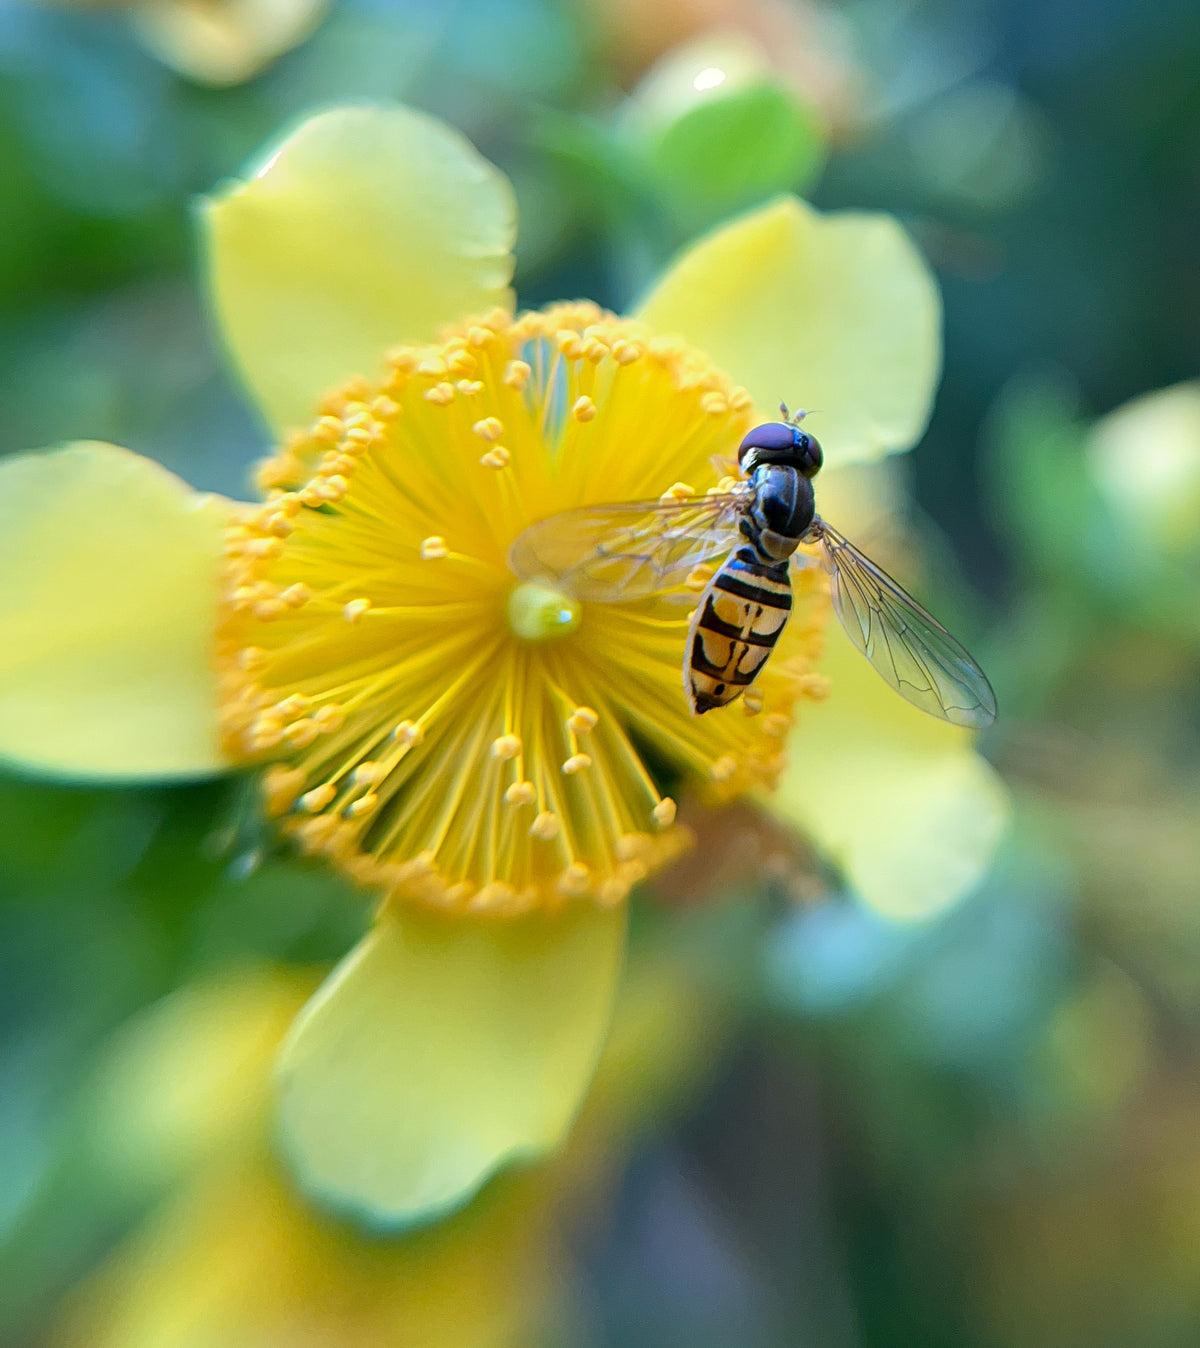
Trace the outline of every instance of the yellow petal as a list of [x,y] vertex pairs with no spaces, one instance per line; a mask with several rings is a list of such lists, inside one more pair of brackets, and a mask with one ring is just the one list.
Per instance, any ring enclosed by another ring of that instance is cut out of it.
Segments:
[[834,623],[821,669],[832,677],[834,691],[829,701],[808,711],[789,744],[789,766],[774,800],[775,811],[805,830],[843,870],[851,886],[868,906],[893,919],[918,920],[933,917],[966,896],[985,873],[1009,818],[1008,793],[990,766],[973,749],[973,735],[910,707],[885,684]]
[[888,215],[845,212],[823,215],[796,198],[787,197],[720,228],[683,251],[641,306],[637,315],[661,333],[677,333],[704,350],[737,381],[746,386],[763,418],[776,417],[779,402],[812,410],[809,426],[823,444],[828,465],[842,465],[909,448],[921,435],[929,415],[941,365],[941,305],[936,282],[926,262],[898,223]]
[[383,919],[330,978],[299,1019],[280,1056],[280,1136],[302,1188],[332,1207],[352,1213],[370,1225],[395,1228],[431,1219],[463,1205],[500,1166],[544,1153],[562,1142],[591,1078],[609,1021],[624,943],[625,912],[582,903],[564,913],[507,920],[448,918],[417,911]]
[[207,775],[223,769],[216,729],[216,686],[212,649],[226,504],[195,492],[156,463],[110,445],[84,441],[55,452],[15,456],[0,465],[0,757],[28,769],[71,776],[110,779],[166,779]]
[[131,18],[140,40],[161,62],[198,83],[220,87],[242,83],[309,37],[325,13],[329,0],[214,0],[144,0],[132,8]]
[[446,325],[498,305],[510,308],[516,202],[507,180],[456,131],[430,116],[396,105],[338,108],[312,116],[260,161],[244,181],[234,182],[206,202],[201,216],[214,306],[234,361],[276,432],[310,422],[319,399],[355,374],[373,378],[381,371],[386,351],[398,343],[430,340]]

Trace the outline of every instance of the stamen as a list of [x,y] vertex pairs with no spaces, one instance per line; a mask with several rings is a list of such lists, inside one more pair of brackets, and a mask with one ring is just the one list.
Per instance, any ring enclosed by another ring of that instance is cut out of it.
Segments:
[[343,616],[346,622],[355,623],[371,608],[371,601],[364,597],[359,597],[346,603],[343,608]]
[[494,739],[491,745],[491,753],[494,758],[504,761],[514,759],[521,753],[521,740],[513,734],[507,734]]
[[421,542],[419,550],[421,558],[425,560],[433,560],[445,558],[448,554],[448,549],[442,536],[434,535],[426,538]]
[[530,836],[536,839],[548,842],[557,837],[560,830],[560,821],[558,816],[552,812],[544,811],[536,816],[528,831]]
[[594,729],[599,720],[598,713],[590,707],[580,706],[573,710],[567,721],[567,728],[572,734],[579,735],[587,733]]
[[503,433],[503,423],[497,418],[493,416],[484,418],[475,422],[472,428],[475,434],[485,440],[492,443],[498,441]]
[[327,782],[309,791],[299,798],[298,803],[301,809],[310,814],[318,814],[332,803],[337,793],[335,786]]

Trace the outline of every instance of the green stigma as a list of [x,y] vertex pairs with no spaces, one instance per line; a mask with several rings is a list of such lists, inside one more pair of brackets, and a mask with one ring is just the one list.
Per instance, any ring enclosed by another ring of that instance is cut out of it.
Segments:
[[511,592],[508,601],[508,619],[510,628],[517,637],[529,641],[545,641],[565,636],[579,627],[581,612],[578,602],[545,583],[525,581],[517,584]]

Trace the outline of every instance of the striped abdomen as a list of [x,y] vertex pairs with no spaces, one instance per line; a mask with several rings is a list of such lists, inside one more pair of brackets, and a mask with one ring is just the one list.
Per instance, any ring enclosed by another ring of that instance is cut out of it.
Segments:
[[733,701],[752,683],[765,663],[789,617],[792,601],[787,562],[766,562],[751,545],[742,545],[732,552],[710,582],[693,617],[689,631],[684,681],[694,713],[698,714]]

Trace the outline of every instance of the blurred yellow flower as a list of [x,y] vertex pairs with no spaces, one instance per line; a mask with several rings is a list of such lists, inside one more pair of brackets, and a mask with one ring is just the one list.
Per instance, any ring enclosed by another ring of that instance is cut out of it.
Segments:
[[[926,266],[892,219],[851,213],[825,217],[787,196],[713,232],[677,259],[628,321],[580,303],[514,317],[510,288],[515,211],[508,182],[451,128],[403,107],[355,107],[314,115],[208,204],[201,218],[215,311],[232,355],[281,447],[264,468],[265,504],[242,508],[196,495],[156,465],[108,445],[82,444],[0,465],[0,755],[35,771],[118,780],[187,778],[265,759],[267,805],[299,843],[389,896],[376,924],[298,1017],[280,1060],[280,1138],[307,1190],[380,1226],[423,1221],[460,1205],[500,1166],[558,1145],[577,1110],[602,1045],[622,958],[625,892],[683,840],[647,755],[717,796],[769,785],[781,770],[791,711],[819,642],[823,606],[793,624],[761,683],[768,714],[687,717],[681,686],[683,611],[658,600],[578,608],[507,573],[505,549],[524,524],[567,505],[660,494],[684,476],[701,490],[715,479],[708,462],[786,395],[820,408],[829,489],[844,469],[910,446],[927,418],[940,360],[938,293]],[[812,762],[795,789],[823,795],[822,822],[871,844],[853,779],[830,790]],[[838,712],[854,720],[856,707],[834,699],[824,725],[836,756]],[[955,879],[966,885],[987,860],[977,854]]]
[[285,53],[302,44],[315,30],[328,10],[329,0],[56,0],[59,4],[128,11],[134,31],[145,48],[165,65],[197,83],[215,87],[235,86],[252,78]]
[[714,1065],[727,1015],[674,960],[651,948],[631,972],[586,1110],[569,1148],[551,1163],[501,1182],[466,1210],[436,1229],[383,1240],[312,1212],[269,1156],[270,1063],[286,1023],[312,989],[312,975],[285,967],[257,967],[211,976],[186,986],[124,1027],[107,1046],[87,1099],[87,1161],[123,1190],[146,1196],[151,1214],[67,1300],[51,1340],[62,1348],[179,1348],[200,1344],[257,1348],[327,1344],[374,1348],[514,1348],[532,1342],[553,1314],[570,1278],[562,1227],[586,1219],[592,1193],[610,1186],[633,1138],[665,1111],[680,1109]]

